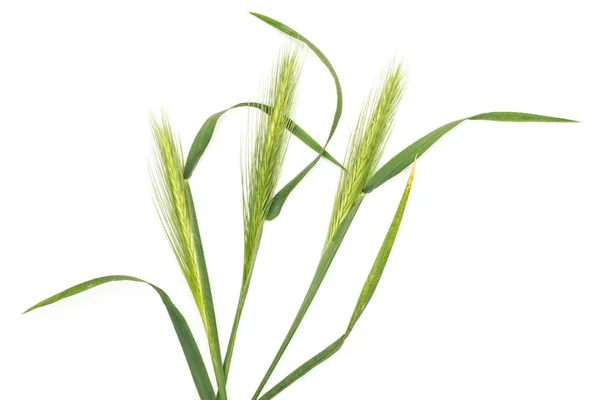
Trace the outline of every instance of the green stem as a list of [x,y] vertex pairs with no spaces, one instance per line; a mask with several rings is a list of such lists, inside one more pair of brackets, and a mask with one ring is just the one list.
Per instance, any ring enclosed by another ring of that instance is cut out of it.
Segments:
[[251,251],[250,255],[245,262],[249,264],[248,273],[243,280],[235,315],[226,352],[226,354],[223,366],[225,381],[227,379],[231,364],[238,329],[249,289],[255,263],[262,236],[263,226],[259,229],[255,246]]
[[362,202],[364,195],[360,195],[355,201],[350,209],[341,222],[331,238],[327,243],[323,252],[311,283],[303,301],[289,330],[273,360],[252,398],[252,400],[257,400],[288,346],[304,317],[316,295],[334,258],[349,227],[356,213]]
[[233,324],[231,331],[227,349],[223,367],[224,371],[225,379],[227,380],[236,339],[242,312],[243,310],[248,292],[250,279],[248,279],[246,283],[242,287],[239,298],[236,312]]

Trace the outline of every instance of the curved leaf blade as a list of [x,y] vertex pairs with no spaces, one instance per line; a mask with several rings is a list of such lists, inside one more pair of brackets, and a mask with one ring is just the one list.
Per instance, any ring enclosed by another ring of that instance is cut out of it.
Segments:
[[419,139],[407,147],[391,159],[382,167],[376,172],[363,189],[363,193],[369,193],[387,181],[401,172],[412,163],[412,161],[419,157],[445,134],[461,123],[468,120],[479,120],[503,122],[536,122],[573,123],[578,121],[567,119],[534,114],[515,112],[492,112],[475,115],[471,117],[454,121],[440,127]]
[[152,287],[158,294],[161,298],[170,318],[177,335],[197,390],[201,400],[214,400],[215,396],[206,367],[203,360],[192,333],[184,317],[173,303],[168,295],[160,288],[150,283],[135,277],[123,275],[113,275],[93,279],[74,286],[63,291],[40,302],[25,311],[24,314],[34,310],[54,303],[106,283],[118,281],[131,281],[145,283]]
[[[220,117],[228,111],[236,108],[245,107],[252,107],[260,110],[270,115],[272,110],[271,106],[255,102],[243,102],[235,105],[229,108],[218,112],[210,116],[204,123],[198,132],[190,148],[184,170],[184,178],[189,180],[196,166],[210,142],[214,133],[217,124]],[[288,118],[288,130],[295,136],[313,150],[319,154],[324,151],[323,147],[303,129],[292,120]],[[323,154],[324,157],[342,169],[343,167],[332,155],[325,151]]]
[[[336,90],[336,108],[328,137],[323,147],[326,148],[337,128],[341,115],[343,107],[343,97],[340,80],[337,74],[331,63],[321,50],[305,37],[290,27],[270,17],[254,12],[249,13],[266,23],[285,34],[303,43],[309,47],[326,67],[333,78]],[[322,150],[317,158],[310,163],[275,195],[272,201],[270,211],[269,209],[270,220],[274,219],[279,213],[288,196],[315,165],[318,161],[321,155],[327,156],[325,150]],[[336,164],[343,169],[343,166]]]
[[261,400],[270,400],[285,389],[340,350],[360,317],[367,306],[375,291],[385,268],[394,243],[405,211],[413,180],[416,162],[414,163],[403,194],[389,228],[375,260],[371,270],[364,284],[345,333],[323,350],[296,369],[258,399]]

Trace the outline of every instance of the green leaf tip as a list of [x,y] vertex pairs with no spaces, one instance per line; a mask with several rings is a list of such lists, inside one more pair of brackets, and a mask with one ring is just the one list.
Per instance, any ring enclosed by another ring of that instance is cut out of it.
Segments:
[[476,115],[467,119],[472,120],[480,120],[504,122],[534,122],[563,123],[578,123],[579,121],[568,119],[548,116],[542,115],[518,112],[490,112]]
[[369,193],[389,180],[401,172],[410,165],[414,159],[419,157],[448,132],[465,121],[474,120],[479,120],[501,122],[536,122],[559,123],[577,123],[578,121],[567,119],[536,114],[517,112],[488,112],[450,122],[438,128],[417,140],[393,157],[378,170],[366,184],[363,189],[363,193]]

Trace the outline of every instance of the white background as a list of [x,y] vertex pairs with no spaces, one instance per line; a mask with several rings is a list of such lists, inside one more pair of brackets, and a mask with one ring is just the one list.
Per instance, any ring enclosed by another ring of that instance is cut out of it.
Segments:
[[[324,51],[339,73],[344,91],[344,113],[329,150],[340,159],[363,99],[380,70],[394,54],[404,57],[410,67],[410,81],[384,161],[424,134],[452,120],[487,111],[522,111],[582,120],[581,124],[524,124],[468,122],[446,136],[420,160],[409,205],[395,247],[376,295],[341,352],[279,396],[283,399],[600,399],[600,310],[599,73],[597,12],[593,1],[343,1],[221,1],[219,7],[198,1],[3,1],[0,10],[0,179],[0,399],[197,399],[182,352],[160,300],[150,288],[134,283],[112,283],[23,317],[18,314],[41,299],[80,281],[108,274],[128,274],[144,278],[164,288],[186,316],[207,355],[199,318],[153,210],[146,168],[150,145],[147,113],[166,108],[186,150],[206,117],[237,102],[255,99],[284,36],[246,13],[250,10],[270,15],[303,33]],[[326,229],[339,171],[323,160],[291,196],[280,217],[266,229],[231,368],[230,399],[248,399],[262,376],[291,321],[316,266]],[[226,343],[240,284],[242,252],[239,146],[247,112],[242,109],[225,115],[192,180],[211,277],[222,341]],[[272,379],[271,385],[342,333],[403,189],[405,173],[368,196],[313,306]],[[322,143],[326,137],[335,105],[334,86],[326,70],[308,50],[296,121]],[[282,181],[288,181],[314,154],[293,138]]]

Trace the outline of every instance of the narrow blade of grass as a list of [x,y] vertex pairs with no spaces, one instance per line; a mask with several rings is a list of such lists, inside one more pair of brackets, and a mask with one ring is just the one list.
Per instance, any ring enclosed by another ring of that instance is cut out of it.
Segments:
[[[305,37],[290,27],[270,17],[254,12],[249,13],[285,34],[303,43],[309,47],[327,68],[333,78],[336,90],[336,108],[328,137],[323,147],[325,149],[331,140],[340,120],[343,106],[343,98],[341,86],[338,76],[330,61],[318,47]],[[279,213],[289,195],[308,173],[316,164],[322,155],[327,157],[325,150],[322,150],[317,158],[310,163],[276,194],[273,199],[271,205],[271,209],[269,210],[270,220],[274,219]],[[340,167],[339,163],[335,163]]]
[[396,238],[406,208],[412,185],[415,170],[416,162],[414,162],[406,186],[392,221],[369,274],[366,280],[347,328],[346,334],[349,334],[367,306],[375,291],[383,273]]
[[[214,133],[217,124],[220,117],[228,111],[236,108],[245,107],[252,107],[260,110],[270,115],[272,111],[271,106],[256,102],[243,102],[211,115],[204,123],[198,132],[192,144],[187,157],[184,170],[184,176],[187,180],[191,177],[196,166],[210,142]],[[323,156],[337,166],[343,168],[341,164],[330,154],[323,149],[318,142],[303,129],[292,120],[288,118],[288,130],[295,136],[309,147],[319,154],[324,151]]]
[[467,119],[472,120],[481,120],[505,122],[565,122],[574,123],[579,121],[555,117],[527,113],[515,112],[490,112],[476,115]]
[[339,225],[332,237],[327,244],[323,252],[313,279],[302,303],[292,324],[276,355],[273,360],[255,393],[252,399],[256,400],[259,396],[282,356],[293,337],[312,302],[346,234],[362,202],[364,196],[360,195],[355,201],[353,205]]
[[212,360],[219,391],[219,399],[226,400],[226,379],[224,373],[215,313],[207,267],[203,248],[195,209],[192,194],[187,180],[185,189],[190,211],[192,230],[193,235],[199,275],[199,282],[201,286],[203,309],[205,310],[206,322],[205,327]]
[[404,192],[392,221],[369,274],[364,284],[353,313],[350,319],[346,332],[330,345],[296,369],[258,399],[261,400],[267,400],[271,399],[284,390],[297,380],[322,363],[340,350],[360,317],[367,306],[375,291],[385,268],[400,226],[408,200],[412,184],[415,169],[413,163],[413,168],[408,179]]
[[463,122],[469,120],[480,120],[504,122],[564,122],[573,123],[578,121],[567,119],[526,113],[514,112],[491,112],[476,115],[471,117],[458,120],[448,123],[424,136],[413,143],[396,155],[377,171],[365,186],[362,192],[369,193],[401,172],[411,164],[415,159],[419,157],[444,135],[451,130]]
[[122,275],[114,275],[93,279],[74,286],[44,300],[33,306],[24,312],[24,314],[39,308],[52,304],[69,297],[106,283],[118,281],[133,281],[147,284],[153,288],[159,295],[168,313],[179,340],[180,344],[185,356],[195,385],[201,400],[215,400],[215,395],[208,373],[197,345],[192,333],[185,319],[166,293],[158,287],[148,282],[134,277]]

